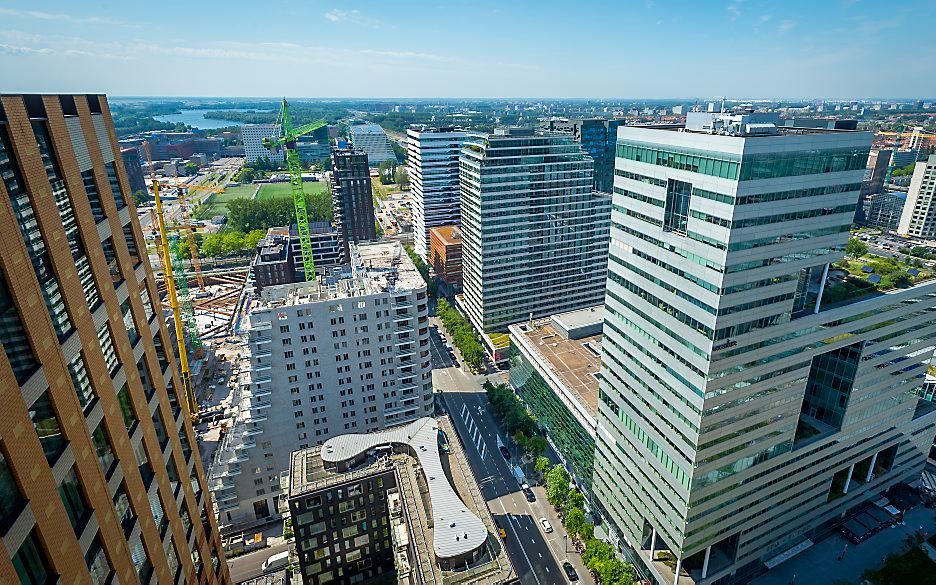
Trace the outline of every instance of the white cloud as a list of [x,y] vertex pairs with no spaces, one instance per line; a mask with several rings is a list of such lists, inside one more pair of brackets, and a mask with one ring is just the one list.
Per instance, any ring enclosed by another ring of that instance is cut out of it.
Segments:
[[127,23],[119,20],[106,17],[92,16],[75,16],[62,13],[54,13],[32,10],[20,10],[0,7],[0,15],[21,18],[29,18],[50,21],[60,21],[86,25],[124,26],[139,27],[140,25]]
[[764,24],[768,22],[771,18],[771,15],[762,15],[758,18],[757,23],[759,25]]
[[734,23],[741,15],[740,5],[745,1],[743,0],[733,0],[726,8],[729,14],[729,20]]
[[15,55],[48,55],[54,53],[50,48],[37,48],[13,45],[0,43],[0,54]]
[[784,20],[778,25],[777,30],[779,34],[784,34],[790,31],[797,26],[797,22],[793,20]]
[[377,20],[369,18],[363,14],[360,10],[354,9],[347,11],[335,8],[328,11],[323,15],[325,19],[335,23],[340,23],[345,22],[371,28],[378,28],[380,23]]

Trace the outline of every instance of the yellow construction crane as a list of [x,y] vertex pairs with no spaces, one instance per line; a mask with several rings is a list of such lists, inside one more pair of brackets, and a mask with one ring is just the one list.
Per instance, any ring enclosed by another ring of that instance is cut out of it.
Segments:
[[150,170],[156,217],[159,235],[164,278],[167,294],[173,314],[180,362],[181,376],[189,417],[194,419],[198,410],[198,406],[190,373],[187,352],[185,345],[185,334],[181,311],[176,291],[166,228],[159,191],[159,182],[156,177],[148,143],[143,143]]
[[181,214],[181,226],[186,235],[189,246],[192,264],[199,289],[203,290],[205,285],[201,267],[197,244],[195,240],[194,231],[190,221],[190,215],[186,199],[189,191],[206,191],[212,194],[220,193],[224,191],[224,187],[215,187],[200,185],[180,185],[178,181],[178,175],[176,171],[175,176],[175,187],[177,191]]

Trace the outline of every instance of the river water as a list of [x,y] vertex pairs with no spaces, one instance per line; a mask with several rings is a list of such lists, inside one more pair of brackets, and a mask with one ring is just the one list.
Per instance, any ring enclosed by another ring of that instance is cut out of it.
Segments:
[[[239,126],[244,124],[240,122],[228,120],[205,118],[204,114],[213,110],[199,109],[192,109],[188,110],[181,110],[180,113],[157,116],[153,117],[160,122],[176,123],[180,122],[197,129],[214,129]],[[230,111],[268,111],[262,110],[229,108]]]

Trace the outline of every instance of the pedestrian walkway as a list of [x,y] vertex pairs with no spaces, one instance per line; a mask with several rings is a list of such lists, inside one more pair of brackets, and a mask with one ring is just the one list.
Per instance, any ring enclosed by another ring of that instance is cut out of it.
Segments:
[[753,581],[751,585],[789,585],[793,583],[813,583],[858,582],[864,571],[880,567],[888,554],[899,551],[905,539],[922,527],[925,532],[932,534],[936,531],[936,518],[931,510],[920,505],[906,513],[904,523],[884,530],[858,545],[850,543],[838,534],[821,541],[800,554],[781,564]]
[[544,535],[560,566],[564,560],[568,560],[573,565],[581,580],[577,583],[591,585],[594,581],[589,570],[585,567],[582,557],[575,548],[572,538],[567,536],[566,529],[553,506],[547,501],[545,486],[534,486],[533,490],[536,495],[537,501],[530,506],[537,515],[536,524],[540,526],[539,518],[545,517],[553,527],[553,534]]

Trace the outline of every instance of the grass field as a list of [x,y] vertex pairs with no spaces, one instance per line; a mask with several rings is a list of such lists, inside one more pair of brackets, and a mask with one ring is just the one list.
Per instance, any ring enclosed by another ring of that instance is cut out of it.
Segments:
[[226,206],[228,201],[237,198],[251,197],[256,189],[256,185],[247,184],[234,187],[228,187],[223,193],[211,195],[204,205],[199,206],[195,214],[195,218],[201,220],[205,220],[217,215],[226,215],[227,211]]
[[[291,191],[289,183],[272,183],[270,184],[263,184],[257,198],[262,199],[291,196]],[[307,195],[324,192],[326,190],[325,183],[321,181],[308,181],[303,183],[303,190]]]

